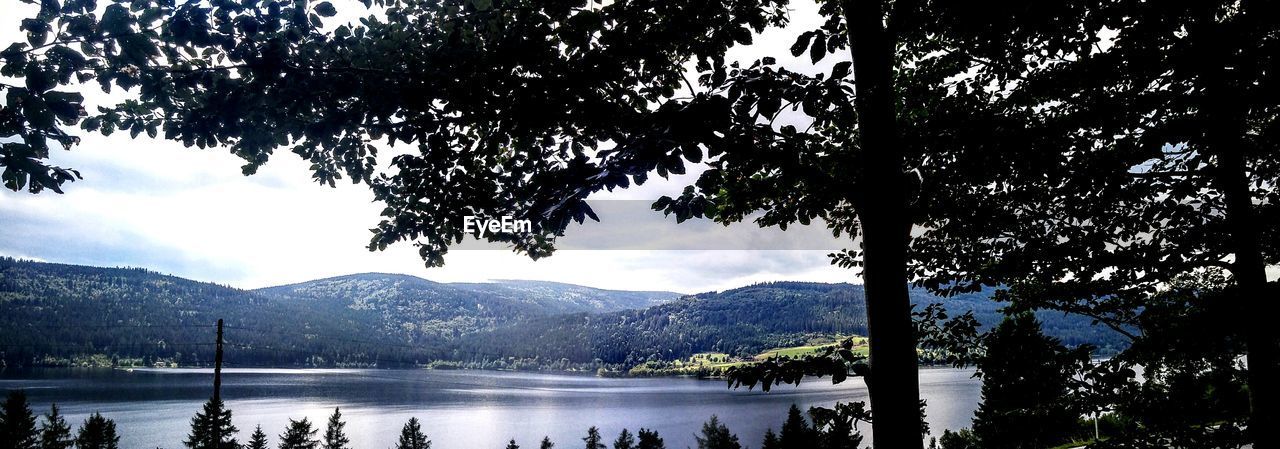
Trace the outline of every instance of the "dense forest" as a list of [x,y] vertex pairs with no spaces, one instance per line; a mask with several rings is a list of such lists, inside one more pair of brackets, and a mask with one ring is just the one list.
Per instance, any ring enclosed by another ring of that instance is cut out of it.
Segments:
[[[865,334],[866,321],[861,286],[848,284],[770,283],[664,301],[662,292],[619,292],[552,283],[441,284],[406,275],[360,274],[250,291],[184,279],[135,268],[103,268],[32,262],[0,258],[0,325],[9,331],[0,336],[0,352],[8,365],[207,365],[213,360],[214,324],[221,317],[227,324],[228,362],[233,365],[312,366],[417,366],[435,362],[439,366],[560,369],[626,368],[646,361],[675,360],[708,350],[744,356],[769,348],[798,344],[816,335]],[[1041,313],[1047,332],[1072,345],[1091,343],[1108,352],[1121,344],[1118,337],[1080,317]],[[913,295],[917,303],[941,302],[954,312],[972,311],[983,324],[1000,320],[999,306],[986,291],[942,299],[917,290]],[[610,311],[618,307],[659,303],[648,308]]]

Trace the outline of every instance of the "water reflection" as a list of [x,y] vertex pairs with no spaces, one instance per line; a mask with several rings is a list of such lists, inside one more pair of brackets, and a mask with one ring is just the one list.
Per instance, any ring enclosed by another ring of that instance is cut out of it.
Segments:
[[[640,427],[658,430],[672,449],[694,446],[694,434],[708,417],[715,413],[749,446],[757,447],[766,428],[778,428],[792,402],[804,408],[866,399],[866,389],[857,379],[837,386],[822,378],[807,382],[800,387],[780,386],[771,393],[727,389],[723,382],[678,378],[634,379],[605,379],[591,376],[473,371],[230,369],[224,371],[223,396],[232,410],[243,441],[259,423],[274,441],[290,419],[306,417],[321,427],[334,407],[342,407],[350,439],[360,448],[392,447],[404,422],[414,415],[420,419],[435,448],[502,448],[511,437],[524,447],[535,447],[545,434],[562,447],[577,447],[587,427],[594,425],[611,438],[625,426],[633,431]],[[73,424],[97,410],[117,421],[123,448],[181,447],[189,427],[189,419],[209,395],[211,372],[203,369],[121,370],[60,369],[13,370],[0,371],[0,389],[26,388],[35,409],[42,411],[56,401]],[[967,426],[979,394],[979,385],[968,370],[921,369],[921,392],[929,404],[928,417],[934,433]]]

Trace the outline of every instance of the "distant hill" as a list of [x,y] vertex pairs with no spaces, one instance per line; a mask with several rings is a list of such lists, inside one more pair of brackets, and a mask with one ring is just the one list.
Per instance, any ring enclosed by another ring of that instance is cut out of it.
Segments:
[[[470,335],[454,343],[458,352],[473,350],[486,355],[498,354],[510,357],[537,357],[543,360],[565,358],[573,362],[593,361],[630,366],[650,360],[675,360],[702,352],[720,352],[747,357],[771,348],[802,345],[814,337],[836,334],[866,334],[866,315],[864,291],[862,285],[790,282],[758,284],[720,292],[703,293],[646,309],[594,315],[576,314],[542,317],[515,327],[503,327]],[[1047,333],[1060,338],[1069,345],[1094,344],[1107,353],[1125,344],[1121,336],[1082,317],[1042,311],[1039,315]],[[960,295],[944,299],[913,288],[912,301],[916,305],[940,302],[954,315],[971,310],[984,326],[994,325],[1002,319],[1000,304],[992,301],[990,291]]]
[[590,312],[613,312],[634,309],[642,309],[669,302],[684,295],[671,292],[659,291],[629,291],[607,290],[571,284],[542,281],[518,280],[496,280],[488,283],[451,283],[450,286],[489,294],[518,301],[535,303],[547,311],[555,313]]
[[[233,365],[316,366],[410,366],[437,360],[459,361],[466,366],[511,367],[511,360],[531,360],[534,366],[628,365],[654,358],[674,359],[709,350],[743,354],[802,341],[815,334],[865,333],[865,306],[861,286],[848,284],[774,283],[682,297],[670,292],[626,292],[547,282],[507,281],[479,284],[443,284],[403,274],[356,274],[249,291],[165,275],[138,268],[105,268],[24,261],[0,257],[0,360],[9,365],[52,364],[152,364],[156,363],[207,364],[213,359],[213,325],[219,317],[227,320],[228,363]],[[1071,343],[1117,344],[1118,339],[1079,317],[1044,316],[1047,332]],[[973,310],[984,323],[999,320],[998,306],[986,292],[944,300],[950,310]],[[916,303],[941,300],[915,290]]]
[[428,300],[434,307],[424,317],[436,318],[461,314],[473,316],[489,316],[497,314],[503,317],[545,315],[580,312],[609,312],[645,308],[673,300],[683,295],[678,293],[657,291],[627,291],[609,290],[555,282],[516,280],[501,280],[485,283],[439,283],[408,275],[375,273],[365,273],[328,278],[281,286],[258,289],[253,291],[267,296],[347,301],[359,308],[392,309],[405,306],[406,302]]

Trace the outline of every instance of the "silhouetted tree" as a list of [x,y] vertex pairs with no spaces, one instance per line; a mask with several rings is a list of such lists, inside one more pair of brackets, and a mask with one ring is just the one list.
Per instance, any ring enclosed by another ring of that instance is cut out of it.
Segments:
[[107,419],[99,413],[95,412],[82,424],[78,431],[78,435],[76,439],[76,449],[118,449],[119,437],[116,432],[116,426],[113,420]]
[[420,423],[416,417],[412,417],[403,427],[395,449],[429,449],[432,443],[423,432]]
[[317,449],[320,443],[315,437],[318,431],[314,429],[312,423],[305,417],[300,420],[290,420],[285,432],[279,436],[280,441],[278,445],[279,449]]
[[0,411],[0,449],[36,449],[40,445],[36,428],[36,419],[29,406],[25,392],[21,390],[12,390],[8,394]]
[[777,436],[772,429],[773,428],[768,428],[763,438],[761,449],[782,449],[781,443]]
[[74,440],[71,433],[72,429],[61,415],[56,404],[52,404],[49,413],[45,415],[45,421],[42,423],[40,433],[40,449],[70,449],[74,444]]
[[519,447],[514,439],[511,439],[508,443],[506,447],[506,449],[519,449]]
[[191,420],[191,430],[184,444],[190,449],[236,449],[240,446],[235,438],[238,429],[232,425],[232,410],[226,409],[223,401],[210,398],[203,406],[202,411],[198,412]]
[[540,444],[540,449],[551,449],[554,447],[554,443],[549,439],[549,436],[544,436],[544,437]]
[[339,408],[335,408],[334,413],[330,416],[324,436],[322,444],[322,449],[349,449],[348,445],[350,441],[344,433],[345,422],[341,420],[341,414]]
[[862,435],[856,431],[856,423],[861,422],[866,422],[870,420],[870,415],[862,401],[850,403],[837,403],[833,408],[813,407],[809,412],[813,422],[813,428],[818,447],[824,449],[857,449],[862,441]]
[[700,436],[695,437],[698,449],[741,449],[741,445],[736,435],[732,434],[726,426],[720,422],[717,416],[713,415],[702,427]]
[[635,439],[631,433],[626,429],[624,428],[615,440],[613,444],[613,449],[635,449]]
[[939,449],[982,449],[984,448],[970,429],[962,429],[955,432],[948,430],[944,430],[943,434],[938,440]]
[[251,435],[246,447],[248,449],[267,449],[268,447],[267,436],[260,426],[262,425],[257,425],[254,431]]
[[816,433],[805,419],[801,411],[797,405],[792,404],[788,411],[787,417],[781,429],[779,437],[779,447],[783,449],[794,449],[811,448],[817,445]]
[[984,447],[995,447],[1013,449],[1027,449],[1051,447],[1063,443],[1072,432],[1080,416],[1071,406],[1069,396],[1077,362],[1081,355],[1069,352],[1055,339],[1043,335],[1038,322],[1030,313],[1010,316],[985,337],[986,353],[978,362],[978,371],[982,379],[982,401],[975,413],[973,432]]
[[603,443],[603,439],[597,427],[592,425],[588,430],[587,436],[583,438],[585,445],[585,449],[606,449],[606,445]]
[[637,449],[665,449],[665,444],[663,440],[659,435],[657,431],[641,428],[637,433],[638,440]]

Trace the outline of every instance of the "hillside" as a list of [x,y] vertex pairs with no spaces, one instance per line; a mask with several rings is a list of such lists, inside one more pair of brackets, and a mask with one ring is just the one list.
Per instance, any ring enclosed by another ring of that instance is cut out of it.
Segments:
[[415,311],[427,318],[435,318],[463,313],[487,317],[494,316],[502,318],[584,312],[611,312],[649,307],[676,299],[682,295],[678,293],[657,291],[627,291],[609,290],[555,282],[516,280],[498,280],[486,283],[439,283],[408,275],[373,273],[365,273],[328,278],[287,285],[263,288],[254,291],[267,296],[340,301],[353,303],[353,307],[391,310],[404,307],[408,302],[427,300],[433,304],[431,311]]
[[[865,333],[865,304],[859,284],[770,283],[667,300],[664,292],[623,292],[547,282],[503,281],[486,284],[443,284],[405,275],[357,274],[249,291],[170,276],[135,268],[105,268],[0,259],[0,360],[7,364],[106,364],[119,359],[124,364],[207,364],[213,359],[213,324],[221,317],[227,322],[228,362],[233,365],[408,366],[444,360],[467,366],[506,367],[522,363],[538,367],[629,366],[651,360],[676,360],[707,351],[749,356],[769,348],[802,345],[816,336]],[[1119,345],[1119,339],[1082,318],[1043,314],[1047,332],[1071,344]],[[972,310],[984,324],[999,320],[998,306],[985,292],[946,299],[944,304],[955,312]],[[944,301],[920,291],[912,291],[915,303]],[[645,309],[627,309],[657,302]]]
[[[748,358],[770,348],[803,345],[815,337],[837,334],[866,334],[865,302],[862,285],[786,282],[759,284],[725,291],[699,294],[646,309],[594,315],[576,314],[539,318],[517,327],[505,327],[472,335],[458,341],[454,349],[461,353],[471,350],[487,355],[497,354],[509,357],[536,357],[542,360],[567,359],[572,362],[598,361],[630,367],[647,361],[684,359],[698,353],[713,352]],[[1045,325],[1045,331],[1071,345],[1091,343],[1109,352],[1124,344],[1120,336],[1100,326],[1093,326],[1087,318],[1043,311],[1039,316]],[[912,302],[918,305],[941,301],[952,314],[972,311],[984,326],[992,326],[1004,317],[999,313],[1000,304],[990,300],[990,292],[974,293],[943,299],[919,290],[912,290]]]

